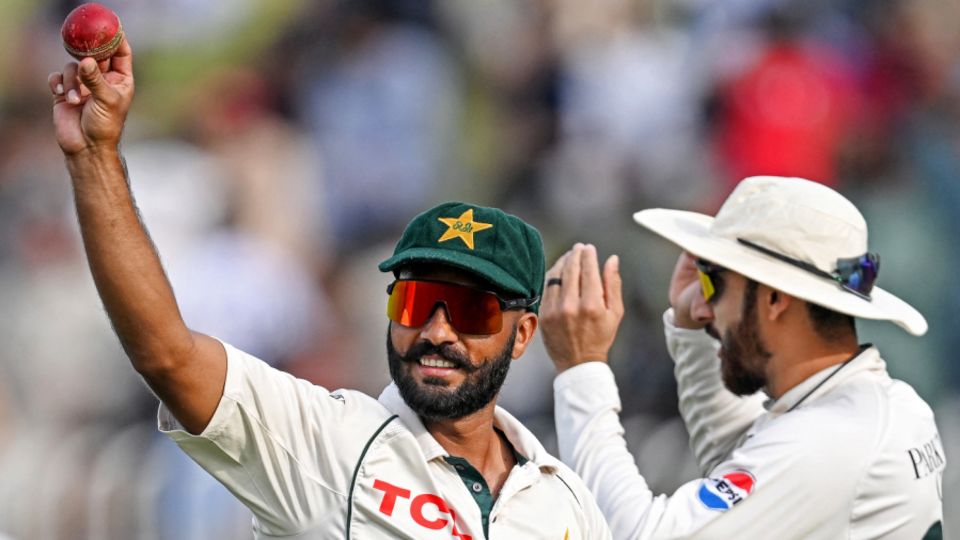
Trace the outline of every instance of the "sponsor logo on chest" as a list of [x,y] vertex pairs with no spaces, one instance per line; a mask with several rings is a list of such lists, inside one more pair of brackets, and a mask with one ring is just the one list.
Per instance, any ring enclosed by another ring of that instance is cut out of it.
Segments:
[[[451,539],[464,540],[473,540],[472,535],[461,533],[458,529],[456,521],[457,515],[451,504],[438,495],[431,493],[415,493],[408,489],[380,479],[375,479],[373,483],[373,489],[383,494],[380,499],[378,511],[386,517],[394,519],[405,519],[409,517],[415,525],[426,531],[435,531],[448,530]],[[398,508],[398,501],[402,502],[403,509]]]

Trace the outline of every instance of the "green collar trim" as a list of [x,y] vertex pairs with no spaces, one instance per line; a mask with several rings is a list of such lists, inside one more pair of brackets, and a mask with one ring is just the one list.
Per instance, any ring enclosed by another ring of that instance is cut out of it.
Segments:
[[[445,456],[444,460],[454,467],[468,491],[474,499],[480,509],[484,534],[484,538],[489,538],[489,519],[495,500],[482,474],[464,458],[455,456]],[[502,440],[506,441],[515,460],[520,467],[524,466],[529,460],[518,452],[502,431],[494,428],[502,436]]]
[[485,539],[489,537],[489,518],[494,502],[494,498],[491,493],[489,487],[481,473],[469,463],[466,459],[453,456],[447,456],[443,459],[453,466],[463,482],[468,491],[474,499],[480,509],[482,525]]

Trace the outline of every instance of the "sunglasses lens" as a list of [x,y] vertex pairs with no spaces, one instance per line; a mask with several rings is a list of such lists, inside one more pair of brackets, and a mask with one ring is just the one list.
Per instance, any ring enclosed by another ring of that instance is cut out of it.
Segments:
[[405,326],[414,327],[422,326],[430,317],[437,302],[428,302],[426,291],[432,284],[423,283],[421,288],[421,283],[409,281],[397,281],[392,286],[387,304],[387,315],[390,320]]
[[398,281],[393,284],[387,304],[387,315],[390,320],[405,326],[417,328],[424,325],[430,318],[438,304],[444,304],[451,324],[459,333],[470,334],[487,335],[499,332],[502,326],[502,314],[498,298],[491,293],[459,285],[422,281]]
[[715,295],[716,290],[712,281],[709,275],[703,271],[698,269],[699,280],[701,285],[701,290],[704,300],[709,302],[711,298]]
[[695,259],[695,265],[697,269],[703,297],[708,302],[715,297],[718,291],[715,276],[725,269],[724,268],[703,259]]
[[869,293],[871,292],[879,273],[879,256],[875,254],[869,253],[863,256],[855,258],[838,260],[836,275],[838,275],[843,287],[854,292],[869,298]]

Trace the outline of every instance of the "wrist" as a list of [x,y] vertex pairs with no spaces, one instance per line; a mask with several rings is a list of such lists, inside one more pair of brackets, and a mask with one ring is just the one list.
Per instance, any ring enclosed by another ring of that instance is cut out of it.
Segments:
[[79,152],[66,156],[66,167],[69,173],[74,191],[78,195],[129,193],[129,184],[125,162],[118,148],[114,146],[108,146],[90,147]]
[[82,180],[91,175],[97,175],[113,173],[119,170],[124,178],[126,174],[126,167],[117,145],[88,146],[79,151],[72,153],[65,153],[65,158],[67,169],[74,181]]
[[587,356],[573,360],[569,360],[562,362],[554,362],[557,374],[558,375],[572,368],[589,363],[608,363],[608,360],[606,356],[599,356],[589,355]]
[[92,144],[84,147],[76,151],[63,151],[68,164],[79,162],[95,162],[99,161],[103,162],[112,161],[118,159],[120,154],[118,142]]

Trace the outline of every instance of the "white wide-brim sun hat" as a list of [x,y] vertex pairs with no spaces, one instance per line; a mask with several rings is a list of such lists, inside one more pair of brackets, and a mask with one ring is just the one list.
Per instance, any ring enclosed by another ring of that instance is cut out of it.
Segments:
[[778,254],[812,265],[829,275],[836,269],[838,259],[859,257],[867,253],[867,225],[862,215],[851,202],[835,191],[821,184],[798,178],[759,176],[744,179],[729,196],[715,217],[693,212],[664,209],[649,209],[634,213],[634,220],[694,255],[793,296],[838,312],[860,318],[891,321],[914,335],[922,335],[929,329],[926,320],[916,309],[887,291],[874,286],[868,300],[842,288],[837,281],[784,261],[742,243],[741,239]]

